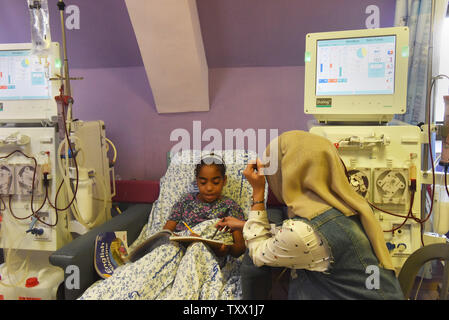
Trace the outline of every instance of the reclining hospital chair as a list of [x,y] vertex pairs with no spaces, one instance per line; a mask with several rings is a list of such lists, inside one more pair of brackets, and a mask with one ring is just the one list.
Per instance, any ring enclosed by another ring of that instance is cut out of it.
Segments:
[[411,295],[415,282],[415,280],[421,268],[427,263],[434,260],[443,261],[443,276],[439,290],[439,300],[449,300],[449,243],[435,243],[437,244],[432,244],[422,247],[409,256],[402,267],[398,277],[400,285],[406,299],[412,299]]
[[[77,238],[51,255],[49,263],[62,268],[65,272],[65,283],[61,284],[61,299],[71,300],[80,297],[85,290],[95,282],[101,279],[94,267],[94,249],[96,236],[100,233],[110,231],[127,231],[128,244],[131,250],[141,243],[151,235],[162,229],[171,211],[173,205],[186,193],[197,191],[196,180],[194,176],[194,167],[201,157],[209,152],[188,150],[177,153],[169,162],[167,171],[160,181],[160,189],[158,199],[153,203],[132,204],[120,214],[100,226]],[[243,171],[249,161],[257,158],[257,153],[243,150],[226,150],[224,151],[213,151],[224,159],[227,169],[227,183],[223,190],[223,194],[231,198],[239,204],[246,216],[250,209],[252,188],[243,175]],[[275,205],[267,208],[270,221],[274,224],[281,224],[285,216],[285,208],[275,203]],[[66,271],[72,265],[79,267],[79,286],[74,286],[70,279],[71,273]],[[268,188],[267,186],[265,200],[268,196]]]

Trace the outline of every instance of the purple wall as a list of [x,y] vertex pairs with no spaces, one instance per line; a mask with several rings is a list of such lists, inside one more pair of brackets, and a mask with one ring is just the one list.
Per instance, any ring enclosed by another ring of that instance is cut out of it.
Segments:
[[[80,8],[80,30],[67,30],[71,75],[84,77],[83,81],[72,81],[74,104],[74,117],[83,120],[104,120],[107,133],[118,149],[116,172],[122,179],[159,179],[166,170],[166,154],[177,142],[170,142],[170,132],[181,127],[192,133],[193,121],[201,121],[202,129],[215,128],[224,133],[224,129],[278,129],[279,133],[295,129],[307,130],[306,122],[311,119],[303,114],[303,58],[305,33],[312,32],[365,28],[365,8],[372,3],[380,8],[380,27],[389,27],[393,25],[395,0],[197,0],[200,21],[209,68],[211,105],[210,112],[169,114],[157,114],[152,95],[126,8],[123,0],[66,0],[66,5],[75,4]],[[27,0],[0,0],[0,43],[30,42],[29,14],[25,4]],[[61,41],[59,13],[56,7],[57,0],[49,0],[52,40]]]
[[396,0],[262,0],[197,0],[197,4],[207,59],[209,67],[276,66],[295,66],[304,65],[305,37],[306,33],[359,29],[364,29],[366,17],[365,10],[370,5],[378,6],[380,13],[380,27],[393,27],[395,5]]
[[[180,141],[170,141],[170,135],[173,130],[181,128],[190,132],[190,144],[193,145],[193,121],[201,121],[201,133],[210,128],[217,128],[222,134],[224,147],[224,130],[240,128],[244,130],[251,129],[267,129],[266,139],[269,140],[269,129],[277,129],[279,133],[295,129],[307,129],[306,122],[311,119],[303,115],[303,83],[304,67],[219,68],[210,70],[210,93],[212,105],[210,112],[203,112],[176,114],[157,114],[152,96],[148,89],[144,67],[130,67],[126,68],[92,69],[77,69],[72,72],[73,76],[83,76],[85,80],[72,82],[75,103],[73,109],[74,118],[85,120],[104,120],[108,138],[112,140],[118,149],[118,157],[115,172],[123,179],[159,179],[166,170],[166,153]],[[209,142],[202,142],[202,147],[206,146]]]

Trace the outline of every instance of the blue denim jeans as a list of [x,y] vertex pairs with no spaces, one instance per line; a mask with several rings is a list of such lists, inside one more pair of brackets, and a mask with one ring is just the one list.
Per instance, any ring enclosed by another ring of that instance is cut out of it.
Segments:
[[272,268],[267,266],[259,267],[255,266],[251,258],[247,249],[242,260],[242,264],[240,267],[241,280],[242,288],[242,300],[267,300],[271,299],[272,281]]
[[[242,285],[242,299],[247,300],[268,300],[272,298],[272,268],[268,266],[256,267],[249,255],[249,250],[247,249],[244,255],[240,269]],[[269,222],[278,226],[282,225],[283,220],[287,217],[283,209],[279,208],[272,209],[267,209],[267,214]]]
[[310,225],[319,233],[330,250],[332,260],[329,269],[325,272],[315,272],[302,269],[296,271],[297,277],[290,279],[289,290],[289,299],[384,299],[389,300],[404,299],[399,283],[393,271],[379,267],[379,262],[364,231],[358,215],[347,217],[335,209],[331,209],[309,221],[298,217],[294,219],[300,219]]

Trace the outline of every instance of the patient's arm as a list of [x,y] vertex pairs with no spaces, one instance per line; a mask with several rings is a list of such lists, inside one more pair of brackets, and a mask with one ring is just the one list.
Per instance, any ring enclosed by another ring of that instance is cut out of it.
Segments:
[[[168,220],[164,226],[163,229],[167,229],[173,232],[174,232],[176,227],[178,223],[177,221],[172,220]],[[195,233],[191,233],[191,237],[192,236],[200,237],[201,236]]]
[[226,256],[228,253],[231,246],[229,245],[212,243],[208,243],[208,246],[212,249],[216,256],[221,257]]
[[208,243],[209,247],[213,250],[215,254],[219,257],[225,256],[229,254],[234,257],[238,257],[244,253],[246,248],[244,241],[243,235],[241,231],[234,231],[233,234],[234,242],[232,245],[228,245],[216,243]]
[[238,257],[244,253],[246,248],[244,239],[242,231],[238,230],[233,230],[232,233],[234,241],[234,244],[230,246],[229,254],[230,254],[234,257]]

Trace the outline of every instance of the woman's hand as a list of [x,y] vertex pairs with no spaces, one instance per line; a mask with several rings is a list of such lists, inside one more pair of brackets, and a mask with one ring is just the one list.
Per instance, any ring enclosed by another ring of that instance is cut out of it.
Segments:
[[263,167],[260,159],[257,159],[255,163],[250,161],[247,166],[243,172],[243,174],[251,185],[253,189],[253,201],[261,201],[264,199],[265,187],[265,177],[263,174]]
[[224,256],[228,254],[236,258],[243,254],[246,248],[244,239],[242,231],[246,221],[241,220],[234,217],[228,216],[219,221],[215,226],[217,228],[221,230],[226,230],[232,233],[233,238],[234,242],[232,245],[228,245],[215,243],[208,243],[213,250],[217,256]]
[[214,226],[217,228],[221,231],[227,231],[232,232],[236,230],[242,231],[245,223],[245,221],[239,219],[231,216],[227,216],[222,219],[223,220],[218,221],[216,225]]

